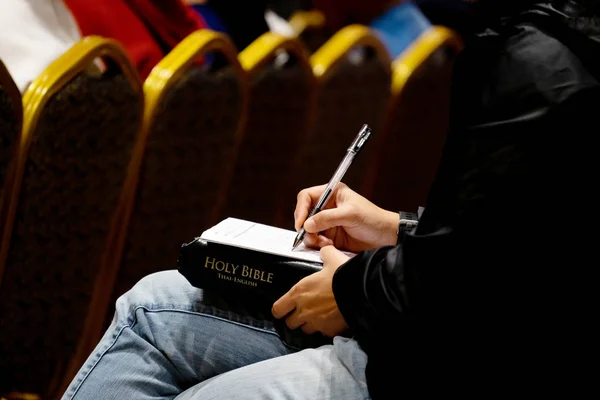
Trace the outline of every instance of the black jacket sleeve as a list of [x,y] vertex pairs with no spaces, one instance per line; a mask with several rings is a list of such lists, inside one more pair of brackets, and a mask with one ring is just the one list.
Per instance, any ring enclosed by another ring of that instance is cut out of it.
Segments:
[[[547,287],[558,288],[542,282],[565,273],[551,269],[570,253],[568,241],[553,216],[569,211],[590,194],[584,194],[585,182],[595,170],[581,160],[594,160],[593,156],[584,155],[600,104],[600,91],[595,79],[582,77],[585,71],[576,69],[560,49],[543,47],[547,41],[540,40],[537,50],[552,57],[552,52],[561,52],[563,66],[530,61],[539,54],[510,52],[510,60],[494,59],[494,69],[486,69],[485,53],[465,54],[456,64],[453,95],[452,130],[448,138],[440,168],[418,227],[400,245],[364,251],[339,268],[334,277],[333,288],[337,303],[346,321],[356,333],[378,338],[418,316],[439,313],[487,315],[524,309],[527,301],[538,302],[536,310],[549,309],[553,298],[558,303],[561,295],[543,296],[542,291]],[[562,76],[552,73],[557,68],[562,70]],[[539,33],[534,33],[531,40],[538,40]],[[561,239],[560,245],[554,246],[559,235]]]

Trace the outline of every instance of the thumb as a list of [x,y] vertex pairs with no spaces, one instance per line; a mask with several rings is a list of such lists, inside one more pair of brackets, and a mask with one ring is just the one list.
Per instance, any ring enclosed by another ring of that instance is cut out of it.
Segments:
[[325,265],[333,265],[337,267],[347,261],[350,258],[333,246],[329,245],[322,248],[321,247],[320,254],[321,259]]
[[344,207],[332,208],[334,209],[323,210],[307,220],[304,225],[304,229],[309,233],[318,233],[334,227],[346,225],[352,220],[352,216],[350,210]]

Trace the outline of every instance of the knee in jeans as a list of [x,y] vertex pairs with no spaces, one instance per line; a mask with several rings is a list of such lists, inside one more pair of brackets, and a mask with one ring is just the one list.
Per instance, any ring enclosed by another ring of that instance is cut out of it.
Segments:
[[163,271],[151,274],[143,278],[137,283],[127,292],[118,298],[116,304],[117,310],[126,311],[122,308],[129,309],[145,306],[151,307],[170,303],[179,295],[189,290],[191,286],[178,271],[171,270],[169,271]]

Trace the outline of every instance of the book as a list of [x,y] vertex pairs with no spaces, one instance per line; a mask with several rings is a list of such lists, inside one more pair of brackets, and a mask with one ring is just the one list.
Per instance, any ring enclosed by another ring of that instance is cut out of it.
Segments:
[[[269,302],[277,300],[299,281],[305,277],[322,269],[322,263],[318,250],[307,247],[303,244],[292,251],[292,246],[297,232],[235,218],[228,218],[204,232],[197,238],[181,247],[177,263],[179,272],[194,286],[206,290],[215,290],[224,293],[252,295],[252,298]],[[352,257],[353,253],[345,253]]]

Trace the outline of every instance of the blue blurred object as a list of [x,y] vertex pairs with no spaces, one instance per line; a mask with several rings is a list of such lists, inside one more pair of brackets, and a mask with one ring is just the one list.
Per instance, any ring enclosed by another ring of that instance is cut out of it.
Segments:
[[[228,34],[228,32],[217,13],[211,8],[209,4],[193,4],[189,6],[197,13],[201,16],[206,24],[208,29],[226,34]],[[204,58],[207,66],[210,66],[214,63],[215,59],[214,55],[209,53],[210,54],[205,54]]]
[[391,9],[373,21],[370,25],[376,32],[388,50],[392,59],[395,59],[412,43],[424,32],[433,25],[413,2],[407,2]]
[[209,4],[194,4],[190,6],[203,18],[207,25],[211,30],[224,33],[228,33],[226,28],[217,14],[210,6]]

